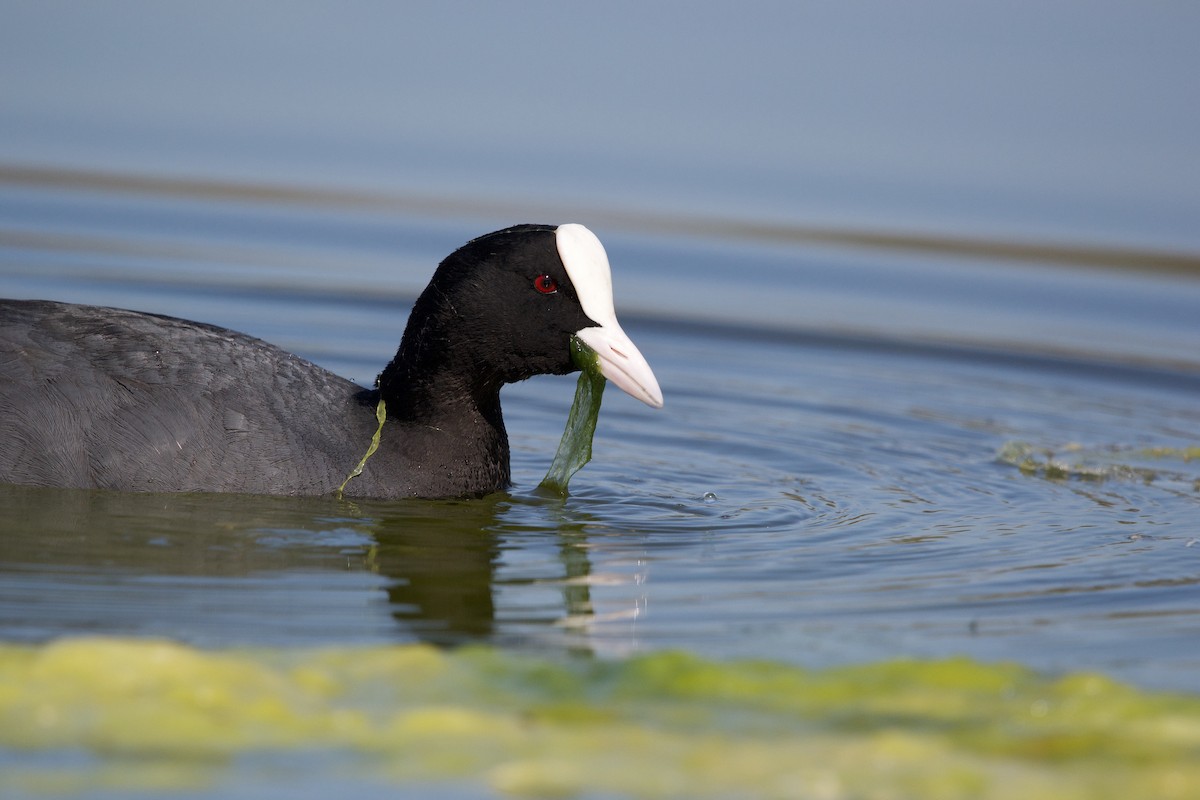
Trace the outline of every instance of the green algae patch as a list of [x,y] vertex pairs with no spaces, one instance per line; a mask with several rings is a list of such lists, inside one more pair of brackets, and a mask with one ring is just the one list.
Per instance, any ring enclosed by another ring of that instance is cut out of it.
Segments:
[[1087,446],[1077,443],[1069,443],[1054,447],[1044,447],[1021,441],[1010,441],[1001,447],[996,456],[998,462],[1016,467],[1023,474],[1055,481],[1077,481],[1098,483],[1107,481],[1149,484],[1186,491],[1200,491],[1200,457],[1200,447],[1192,446],[1129,447],[1116,445],[1102,446]]
[[[772,662],[716,662],[673,651],[617,661],[537,658],[483,647],[446,652],[420,645],[310,650],[200,650],[169,642],[101,638],[65,640],[41,646],[0,645],[0,795],[153,789],[160,794],[240,784],[261,759],[287,759],[287,775],[300,786],[336,778],[350,791],[364,783],[410,789],[435,784],[517,796],[924,798],[1188,798],[1200,796],[1200,696],[1141,691],[1093,673],[1046,677],[1012,664],[983,664],[965,659],[887,662],[815,671]],[[88,758],[65,764],[54,756],[82,752]]]
[[575,395],[564,431],[550,468],[538,487],[541,491],[560,497],[567,497],[569,480],[591,459],[593,438],[599,414],[606,379],[601,372],[598,355],[579,339],[572,336],[571,347],[572,362],[580,369]]
[[1200,446],[1191,446],[1187,447],[1156,447],[1141,449],[1139,453],[1147,458],[1157,459],[1178,460],[1189,462],[1193,460],[1200,459]]

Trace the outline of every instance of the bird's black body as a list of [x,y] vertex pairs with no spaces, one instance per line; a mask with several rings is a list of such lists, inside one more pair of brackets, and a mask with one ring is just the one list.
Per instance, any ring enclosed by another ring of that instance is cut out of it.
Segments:
[[[596,324],[585,315],[556,248],[554,226],[518,226],[475,239],[444,260],[413,309],[398,352],[369,390],[263,341],[214,326],[130,311],[38,301],[0,301],[0,483],[139,491],[194,491],[314,495],[334,492],[362,458],[377,428],[376,407],[381,395],[388,411],[378,450],[345,489],[347,496],[383,497],[480,495],[505,488],[509,482],[509,448],[499,403],[500,386],[538,374],[571,372],[571,333]],[[552,294],[534,290],[534,282],[546,274],[558,285]]]

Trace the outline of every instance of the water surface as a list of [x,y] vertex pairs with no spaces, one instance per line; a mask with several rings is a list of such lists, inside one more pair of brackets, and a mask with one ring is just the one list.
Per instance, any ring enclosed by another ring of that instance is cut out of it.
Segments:
[[[386,504],[248,497],[136,496],[7,488],[0,633],[10,641],[43,641],[65,633],[150,634],[208,646],[245,643],[486,642],[522,648],[626,654],[672,646],[715,657],[762,657],[809,665],[962,654],[1056,671],[1094,669],[1150,686],[1198,690],[1197,448],[1200,444],[1196,323],[1200,284],[1187,275],[1125,273],[874,250],[626,234],[607,235],[623,322],[651,360],[669,400],[660,414],[610,392],[601,414],[593,462],[575,478],[569,499],[551,503],[533,492],[552,457],[570,402],[574,381],[546,376],[504,390],[516,485],[512,493],[474,502]],[[136,307],[223,324],[264,337],[367,384],[395,348],[411,298],[441,256],[473,233],[468,222],[304,206],[9,184],[4,190],[4,225],[15,234],[0,255],[5,293]]]

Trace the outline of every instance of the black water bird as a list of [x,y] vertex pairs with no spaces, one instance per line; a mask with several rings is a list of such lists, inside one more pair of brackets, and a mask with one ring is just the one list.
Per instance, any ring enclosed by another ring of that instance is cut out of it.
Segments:
[[[502,385],[540,374],[565,374],[576,370],[569,353],[574,335],[598,352],[603,373],[627,393],[656,408],[662,405],[662,393],[648,364],[616,322],[608,258],[598,239],[584,225],[517,225],[473,239],[446,258],[414,305],[396,355],[377,378],[376,388],[366,389],[264,341],[215,326],[133,311],[42,301],[0,300],[0,482],[25,485],[172,492],[182,491],[314,495],[337,492],[379,431],[378,449],[344,490],[346,496],[387,498],[477,496],[504,489],[510,484],[509,445],[498,398]],[[387,412],[381,429],[376,417],[381,398]]]

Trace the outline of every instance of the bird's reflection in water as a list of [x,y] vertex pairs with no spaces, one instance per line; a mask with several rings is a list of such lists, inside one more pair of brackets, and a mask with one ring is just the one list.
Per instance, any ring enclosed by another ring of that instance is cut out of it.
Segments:
[[495,626],[493,583],[500,551],[497,537],[491,530],[497,504],[483,500],[458,503],[405,503],[377,519],[371,530],[377,543],[370,557],[371,567],[388,579],[387,592],[393,616],[416,637],[434,644],[450,645],[490,638]]
[[[393,614],[406,633],[434,645],[451,646],[519,635],[497,622],[497,584],[525,585],[537,582],[560,585],[563,603],[555,608],[509,610],[521,628],[551,626],[565,619],[574,619],[591,614],[590,590],[586,579],[592,570],[584,542],[584,520],[564,514],[560,499],[516,498],[499,494],[482,499],[461,501],[414,501],[371,509],[379,513],[370,528],[377,543],[369,557],[372,568],[389,580],[387,592]],[[539,568],[531,575],[509,569],[503,554],[517,549],[516,538],[536,550],[557,549],[552,576]]]
[[[591,570],[585,546],[586,515],[566,511],[561,500],[498,494],[475,500],[354,503],[327,498],[295,498],[210,494],[146,494],[0,486],[0,588],[0,638],[37,641],[68,633],[154,635],[213,645],[253,642],[318,645],[367,640],[422,641],[441,646],[547,637],[573,650],[587,645],[578,628],[560,624],[592,613],[587,580]],[[383,590],[390,624],[379,618]]]

